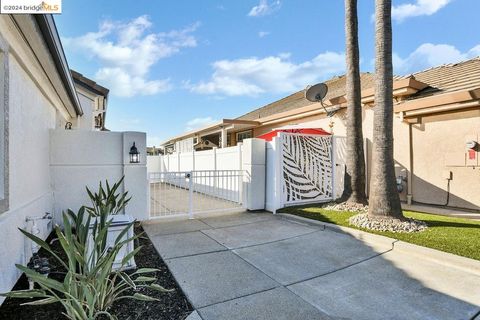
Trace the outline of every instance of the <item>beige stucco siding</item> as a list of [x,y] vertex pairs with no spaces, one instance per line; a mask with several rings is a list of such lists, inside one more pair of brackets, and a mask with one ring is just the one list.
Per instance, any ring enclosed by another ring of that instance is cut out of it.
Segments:
[[[478,192],[480,188],[480,166],[467,166],[457,163],[449,162],[449,158],[453,157],[457,159],[465,157],[466,149],[465,142],[470,136],[480,136],[480,110],[474,110],[436,116],[424,117],[421,123],[412,125],[413,159],[413,190],[414,200],[424,202],[431,202],[443,205],[446,201],[447,180],[445,176],[445,171],[452,171],[452,178],[450,185],[450,200],[449,205],[476,209],[480,208],[480,197]],[[479,152],[476,156],[478,162]]]
[[[465,159],[465,141],[476,136],[476,141],[480,140],[480,110],[474,110],[434,116],[424,117],[421,123],[412,125],[412,134],[411,138],[409,124],[403,121],[398,114],[394,114],[394,151],[396,176],[411,177],[411,184],[406,180],[403,184],[404,190],[400,193],[401,201],[407,201],[407,194],[412,194],[414,201],[445,205],[447,193],[447,181],[445,177],[445,171],[451,171],[453,178],[450,183],[450,198],[449,205],[473,209],[480,209],[480,197],[478,193],[480,186],[480,162],[475,166],[448,166],[449,158],[457,159]],[[329,131],[330,120],[323,115],[317,115],[258,127],[254,129],[254,137],[258,136],[280,127],[293,124],[305,127],[320,128]],[[365,107],[363,113],[363,133],[365,142],[367,165],[367,181],[369,186],[372,167],[371,151],[372,149],[374,108]],[[333,116],[333,130],[335,135],[346,136],[345,109]],[[412,150],[412,162],[410,158],[410,150]],[[480,153],[476,152],[477,160]],[[410,140],[413,142],[410,148]],[[411,190],[407,189],[410,184]]]

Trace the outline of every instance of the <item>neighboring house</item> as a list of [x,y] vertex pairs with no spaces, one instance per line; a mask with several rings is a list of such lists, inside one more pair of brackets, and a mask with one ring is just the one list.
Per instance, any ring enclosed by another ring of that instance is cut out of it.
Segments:
[[163,155],[163,149],[152,146],[154,147],[147,147],[146,153],[147,151],[147,155],[152,156],[159,155]]
[[[75,72],[71,74],[52,15],[0,15],[0,233],[4,242],[0,249],[0,292],[10,291],[21,273],[16,269],[15,264],[26,264],[31,254],[31,243],[19,232],[18,228],[32,230],[32,219],[39,219],[47,213],[55,213],[55,204],[67,197],[55,194],[55,179],[66,183],[65,189],[69,195],[76,195],[73,187],[84,193],[85,185],[84,181],[88,175],[75,173],[84,160],[77,156],[72,162],[69,158],[72,150],[79,150],[78,154],[88,158],[90,150],[84,148],[86,137],[93,141],[108,135],[91,131],[104,128],[106,105],[108,90]],[[52,220],[37,220],[35,223],[39,231],[38,236],[44,238],[51,232]],[[121,157],[123,148],[121,133],[115,133],[118,141],[117,145],[109,146],[105,153],[111,152],[117,157]],[[90,175],[96,184],[108,167],[102,166],[102,170]],[[55,129],[59,129],[54,136],[62,142],[62,148],[57,147],[51,137]],[[65,159],[71,162],[62,162],[56,167],[52,167],[52,161],[58,161]],[[122,165],[114,167],[120,177]],[[73,130],[65,130],[70,122]],[[68,171],[62,176],[54,172]],[[137,139],[138,147],[143,142]],[[82,186],[75,186],[75,180]],[[90,170],[95,170],[94,166],[90,165]],[[94,118],[99,119],[95,126]]]
[[84,112],[90,116],[86,116],[80,117],[77,122],[77,128],[87,130],[106,130],[105,125],[109,90],[106,88],[98,84],[94,81],[73,70],[71,70],[77,93],[80,103]]
[[[395,77],[393,86],[394,102],[394,126],[396,173],[403,188],[400,196],[403,201],[480,210],[480,200],[478,190],[480,183],[480,146],[480,58],[476,58],[454,64],[443,65],[402,77]],[[234,119],[225,119],[213,125],[172,138],[162,144],[166,152],[190,152],[199,146],[205,148],[205,141],[209,141],[215,146],[221,147],[234,146],[246,138],[257,137],[274,129],[293,125],[303,128],[321,128],[344,137],[346,133],[346,118],[345,76],[334,78],[325,82],[330,88],[323,102],[329,111],[336,111],[335,115],[329,119],[319,103],[312,103],[305,99],[303,90]],[[374,74],[364,73],[361,75],[363,112],[363,129],[367,158],[367,174],[370,181],[374,99]]]

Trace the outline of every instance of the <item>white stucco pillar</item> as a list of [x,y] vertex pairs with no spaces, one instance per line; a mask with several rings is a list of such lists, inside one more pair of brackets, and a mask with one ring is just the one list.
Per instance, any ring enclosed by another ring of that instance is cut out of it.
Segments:
[[[139,221],[147,220],[149,218],[148,205],[148,182],[146,160],[146,134],[139,132],[123,132],[123,161],[124,187],[132,198],[127,206],[125,210],[125,214],[129,214]],[[134,142],[140,154],[140,163],[130,163],[130,159],[129,152]]]
[[261,210],[265,209],[265,164],[266,160],[265,153],[265,141],[261,139],[252,138],[254,139],[247,139],[243,140],[242,155],[242,167],[244,171],[243,183],[244,203],[244,207],[248,210]]

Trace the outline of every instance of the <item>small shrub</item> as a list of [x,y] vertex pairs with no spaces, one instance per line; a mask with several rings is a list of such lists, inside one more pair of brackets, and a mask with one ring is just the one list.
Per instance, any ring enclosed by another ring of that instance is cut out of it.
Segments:
[[131,199],[131,197],[127,199],[128,192],[121,193],[117,191],[121,185],[124,179],[124,175],[122,178],[111,187],[110,186],[107,179],[105,182],[106,190],[103,186],[101,181],[99,184],[99,188],[98,192],[92,192],[87,186],[86,189],[89,197],[92,203],[92,206],[86,208],[89,213],[94,216],[107,216],[113,214],[113,215],[117,214],[123,210]]
[[[95,216],[83,206],[76,215],[71,209],[63,213],[64,231],[57,224],[54,231],[66,256],[64,261],[51,249],[49,244],[25,230],[19,229],[24,235],[49,253],[65,268],[66,272],[63,283],[47,277],[22,265],[15,265],[40,287],[32,290],[22,290],[1,294],[3,296],[14,298],[39,298],[23,305],[39,305],[60,302],[65,310],[64,315],[73,320],[93,320],[100,316],[111,319],[117,318],[108,312],[114,302],[123,299],[134,299],[146,301],[156,301],[157,299],[136,292],[131,296],[126,294],[127,289],[137,291],[143,287],[162,292],[170,291],[154,283],[157,279],[153,276],[157,269],[147,268],[139,269],[130,275],[122,271],[122,267],[113,272],[113,265],[120,250],[128,243],[138,238],[141,234],[125,239],[129,229],[133,226],[133,222],[125,227],[116,238],[113,246],[107,247],[108,229],[113,221],[105,221],[107,215]],[[132,257],[142,248],[138,247],[122,259],[121,267],[125,266]],[[93,241],[93,250],[88,250],[88,241]],[[90,232],[93,236],[93,240],[89,240]],[[92,218],[94,222],[91,228]]]

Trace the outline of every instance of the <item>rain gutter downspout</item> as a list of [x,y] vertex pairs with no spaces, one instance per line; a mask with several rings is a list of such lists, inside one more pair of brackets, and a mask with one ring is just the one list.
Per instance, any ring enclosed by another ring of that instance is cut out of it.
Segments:
[[410,205],[412,204],[413,195],[413,191],[412,187],[413,183],[412,180],[414,167],[413,154],[413,144],[412,123],[409,123],[409,138],[408,142],[409,148],[409,167],[407,171],[407,204]]

